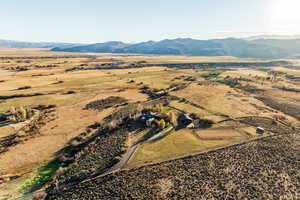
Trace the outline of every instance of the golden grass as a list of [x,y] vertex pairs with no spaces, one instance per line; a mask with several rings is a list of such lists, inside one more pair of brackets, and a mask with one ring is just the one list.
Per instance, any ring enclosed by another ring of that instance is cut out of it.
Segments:
[[280,72],[282,72],[294,75],[298,75],[299,76],[300,75],[300,71],[295,69],[291,69],[282,67],[273,67],[272,70]]
[[233,71],[228,71],[224,72],[219,76],[224,77],[229,76],[233,78],[237,78],[241,77],[246,78],[250,78],[255,76],[264,77],[268,77],[269,75],[268,76],[267,72],[260,71],[252,69],[239,69],[241,70]]
[[210,113],[217,115],[223,114],[224,115],[228,115],[232,117],[240,117],[252,115],[258,115],[262,113],[262,111],[257,109],[254,105],[265,106],[261,102],[250,96],[241,92],[224,85],[216,84],[218,85],[200,86],[196,84],[192,84],[183,90],[172,92],[171,94],[188,100],[193,103],[197,104],[203,107]]
[[35,138],[33,138],[23,143],[10,148],[8,152],[1,154],[0,159],[0,174],[13,173],[20,173],[26,171],[30,171],[42,162],[48,159],[57,151],[69,142],[74,137],[85,131],[87,126],[94,124],[96,122],[100,123],[102,119],[112,113],[115,109],[109,108],[101,111],[91,110],[83,110],[87,103],[96,100],[106,98],[113,95],[122,97],[127,99],[131,102],[142,101],[146,100],[147,96],[138,92],[138,90],[133,89],[129,89],[124,91],[116,93],[116,91],[106,91],[98,95],[93,96],[93,98],[88,96],[79,98],[73,97],[72,100],[77,102],[71,105],[70,106],[70,101],[67,106],[59,106],[52,115],[54,115],[53,120],[45,121],[46,125],[40,128],[41,135]]
[[2,126],[4,127],[0,127],[0,137],[4,137],[14,133],[17,131],[11,126]]
[[141,61],[145,61],[148,63],[154,64],[163,63],[188,63],[207,62],[257,62],[257,60],[253,59],[239,59],[234,57],[224,56],[213,57],[197,56],[192,56],[194,57],[188,56],[174,56],[166,55],[168,56],[160,55],[141,55],[139,56],[133,56],[121,58],[120,59],[127,62]]
[[[177,75],[177,71],[172,72],[164,71],[164,68],[158,67],[153,67],[151,68],[135,69],[131,70],[127,69],[121,70],[93,71],[84,71],[65,73],[61,70],[51,70],[49,71],[55,75],[38,77],[32,77],[31,75],[46,71],[44,70],[33,70],[17,73],[0,70],[0,75],[3,74],[5,78],[6,82],[1,83],[0,91],[2,95],[27,94],[37,93],[50,94],[41,96],[11,99],[0,102],[0,112],[8,110],[12,106],[24,106],[31,105],[33,106],[41,104],[55,104],[59,106],[72,104],[81,99],[81,97],[93,96],[104,92],[108,90],[132,88],[139,88],[146,84],[154,88],[167,88],[172,83],[172,79]],[[31,86],[32,88],[25,90],[16,90],[18,87]],[[68,95],[62,95],[66,92],[72,90],[76,92],[76,94]],[[60,84],[52,84],[58,81],[65,81]],[[128,83],[130,80],[134,80],[134,83]],[[144,82],[141,86],[140,82]]]
[[52,105],[63,106],[73,104],[77,102],[80,98],[84,97],[84,94],[73,94],[69,95],[49,95],[30,97],[20,98],[16,98],[4,101],[5,102],[0,103],[0,112],[8,111],[11,107],[15,107],[28,106],[32,107],[40,105]]
[[201,109],[185,103],[181,103],[177,101],[172,101],[171,103],[170,101],[170,106],[174,107],[178,109],[182,110],[187,113],[193,113],[197,114],[200,118],[207,119],[211,120],[215,122],[221,121],[225,119],[224,117],[214,114],[206,110]]

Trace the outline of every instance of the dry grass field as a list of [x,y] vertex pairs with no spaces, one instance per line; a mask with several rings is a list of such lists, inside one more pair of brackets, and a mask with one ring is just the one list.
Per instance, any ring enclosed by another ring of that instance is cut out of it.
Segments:
[[[124,168],[136,168],[142,165],[146,167],[151,163],[159,163],[214,150],[223,147],[243,142],[247,142],[258,137],[256,133],[256,126],[242,123],[238,121],[245,117],[263,117],[277,124],[284,124],[288,127],[294,127],[299,126],[300,100],[300,70],[283,66],[246,68],[233,70],[225,67],[215,68],[169,68],[160,64],[178,63],[221,63],[228,62],[251,63],[259,61],[251,59],[239,59],[231,57],[204,57],[133,55],[113,54],[52,52],[46,49],[8,49],[0,48],[0,121],[1,114],[6,115],[16,108],[25,107],[36,109],[51,106],[39,112],[50,111],[43,117],[26,122],[11,123],[7,125],[0,124],[0,145],[8,145],[4,152],[0,152],[0,199],[11,200],[23,195],[23,189],[38,182],[34,177],[39,177],[41,169],[46,169],[47,178],[45,183],[49,183],[61,166],[59,164],[52,166],[57,160],[57,155],[67,148],[75,148],[70,160],[79,166],[80,159],[92,160],[98,156],[96,144],[102,136],[111,144],[103,144],[103,148],[112,144],[116,152],[110,152],[106,149],[112,155],[103,156],[103,166],[107,166],[121,159],[126,151],[149,132],[153,128],[132,131],[130,126],[124,125],[122,120],[135,117],[135,110],[154,101],[167,101],[168,107],[158,106],[161,113],[168,116],[171,112],[176,110],[177,114],[195,114],[199,120],[209,120],[213,123],[210,128],[197,128],[193,129],[181,128],[154,142],[142,142]],[[120,97],[128,101],[126,103],[96,110],[90,109],[85,109],[87,104],[94,101],[106,99],[109,97]],[[101,131],[108,119],[112,118],[116,113],[121,115],[117,118],[108,123],[113,128],[103,135]],[[123,134],[110,137],[104,136],[110,132]],[[155,64],[155,66],[138,65],[140,62],[148,64]],[[91,160],[92,171],[100,166],[93,166]],[[122,130],[119,130],[117,122],[121,124]],[[8,140],[16,135],[18,139]],[[91,153],[91,158],[87,154],[87,150]],[[153,107],[158,109],[154,102]],[[122,141],[117,144],[113,142]]]
[[[229,87],[224,85],[216,84],[205,86],[195,84],[191,84],[190,86],[183,90],[171,93],[171,94],[179,97],[184,98],[191,102],[199,105],[205,109],[209,113],[216,115],[227,115],[235,118],[252,115],[264,115],[264,104],[245,93],[235,90]],[[259,106],[262,109],[258,109]]]

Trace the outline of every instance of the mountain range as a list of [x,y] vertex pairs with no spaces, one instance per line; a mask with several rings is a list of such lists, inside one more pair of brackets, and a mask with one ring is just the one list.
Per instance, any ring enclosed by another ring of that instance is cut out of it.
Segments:
[[277,36],[254,36],[256,37],[242,39],[236,38],[217,39],[205,40],[199,40],[188,38],[181,38],[170,40],[150,41],[132,44],[120,42],[121,41],[113,41],[101,43],[89,44],[63,43],[41,43],[19,42],[14,41],[0,40],[0,46],[19,48],[51,48],[52,51],[79,52],[115,53],[138,54],[170,55],[204,56],[231,56],[243,58],[270,59],[300,57],[300,40],[295,36],[288,40],[289,37]]
[[27,42],[10,40],[6,40],[0,39],[0,47],[13,48],[53,48],[57,47],[66,48],[74,46],[79,46],[84,44],[74,43],[67,43],[49,42]]
[[116,41],[79,46],[75,46],[66,48],[62,47],[58,47],[51,49],[54,51],[81,52],[117,53],[136,54],[145,54],[168,55],[177,55],[200,56],[231,56],[243,58],[271,59],[288,58],[295,57],[300,55],[300,39],[263,39],[249,40],[232,38],[222,39],[202,40],[198,40],[187,38],[178,38],[180,39],[158,41],[158,42],[153,41],[143,42],[135,44],[128,44]]

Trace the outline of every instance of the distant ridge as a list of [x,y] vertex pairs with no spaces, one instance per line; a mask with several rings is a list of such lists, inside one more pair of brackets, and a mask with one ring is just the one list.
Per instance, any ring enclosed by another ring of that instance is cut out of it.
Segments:
[[79,46],[83,44],[75,43],[67,43],[49,42],[27,42],[10,40],[6,40],[0,39],[0,47],[13,48],[52,48],[56,47],[67,48],[74,46]]
[[116,41],[112,41],[103,43],[98,43],[87,45],[80,45],[78,46],[74,45],[71,47],[66,47],[68,48],[62,47],[56,47],[51,50],[53,51],[66,51],[64,50],[71,52],[107,52],[109,53],[114,51],[117,49],[123,48],[129,46],[129,45],[122,42]]
[[69,48],[59,47],[51,49],[54,51],[79,52],[117,53],[121,53],[165,55],[176,55],[199,56],[231,56],[243,58],[270,59],[288,58],[300,55],[300,39],[281,40],[265,39],[248,40],[234,38],[203,40],[197,40],[189,38],[179,38],[173,40],[151,41],[134,44],[128,44],[120,42],[109,42],[78,46]]
[[286,40],[300,39],[300,35],[259,35],[257,36],[253,36],[245,38],[243,38],[241,39],[250,40],[266,39]]
[[37,43],[31,42],[23,42],[8,40],[0,40],[0,47],[21,48],[49,48],[53,51],[76,52],[116,53],[139,54],[168,55],[206,56],[231,56],[243,58],[270,59],[291,58],[296,57],[300,57],[300,36],[284,36],[262,35],[242,39],[236,38],[215,39],[205,40],[200,40],[189,38],[180,38],[171,40],[167,39],[159,41],[152,41],[142,42],[134,44],[130,44],[119,41],[113,41],[101,43],[88,44],[72,43],[61,43],[41,42]]

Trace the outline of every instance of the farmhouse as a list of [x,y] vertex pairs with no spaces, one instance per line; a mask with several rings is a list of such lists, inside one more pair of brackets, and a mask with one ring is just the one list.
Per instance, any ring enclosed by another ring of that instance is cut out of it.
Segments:
[[155,124],[157,119],[161,119],[158,117],[158,113],[151,111],[144,111],[140,119],[143,123],[145,123],[147,127],[151,127],[154,123]]
[[155,118],[150,118],[146,120],[146,125],[147,127],[151,127],[155,122],[156,121]]

